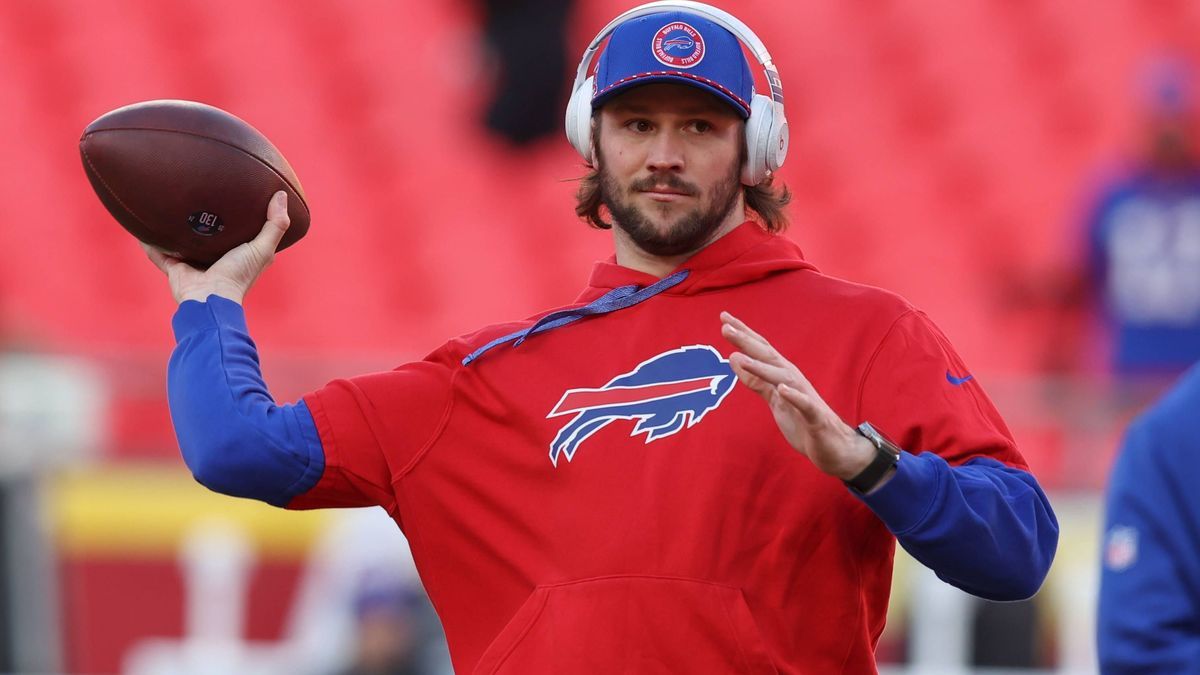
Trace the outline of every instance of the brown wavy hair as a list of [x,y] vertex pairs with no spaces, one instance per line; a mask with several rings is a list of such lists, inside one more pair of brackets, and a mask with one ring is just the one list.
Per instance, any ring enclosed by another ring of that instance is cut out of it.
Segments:
[[[790,202],[792,197],[786,186],[774,187],[774,176],[770,176],[756,186],[743,186],[744,202],[750,216],[761,224],[768,232],[777,233],[784,231],[789,224],[785,208]],[[576,194],[575,214],[593,227],[599,229],[611,229],[612,224],[605,219],[602,211],[606,211],[602,202],[600,173],[596,167],[590,165],[588,173],[579,179],[580,184]],[[593,113],[593,141],[598,156],[600,127]],[[746,162],[747,148],[742,142],[739,146],[739,163]]]

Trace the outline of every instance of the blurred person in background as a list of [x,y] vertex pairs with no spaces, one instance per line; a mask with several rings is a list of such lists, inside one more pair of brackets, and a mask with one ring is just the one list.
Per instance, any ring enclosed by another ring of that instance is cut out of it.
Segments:
[[[452,672],[441,627],[420,583],[407,540],[397,531],[395,522],[381,509],[345,509],[331,515],[329,525],[311,551],[289,621],[286,642],[292,665],[290,672],[305,675],[327,675],[347,669],[352,662],[365,669],[367,663],[398,661],[422,675],[447,675]],[[397,633],[393,639],[387,635],[393,625]]]
[[[984,598],[1028,598],[1041,586],[1057,548],[1058,525],[1048,500],[981,386],[931,319],[894,294],[822,275],[785,236],[787,193],[772,182],[787,145],[782,86],[766,51],[736,18],[699,4],[654,3],[612,24],[592,42],[582,72],[611,31],[592,78],[580,78],[569,105],[569,138],[590,166],[578,192],[576,213],[597,228],[611,230],[615,255],[598,264],[576,302],[523,321],[497,325],[447,342],[422,361],[328,385],[292,405],[277,405],[267,391],[241,303],[288,227],[284,193],[272,199],[262,233],[203,271],[149,248],[179,304],[168,386],[173,420],[185,459],[197,480],[215,490],[290,508],[383,506],[403,530],[444,625],[454,663],[461,672],[548,673],[673,672],[875,672],[874,648],[884,627],[896,540],[947,582]],[[754,47],[769,93],[758,94],[742,42]]]
[[1110,344],[1109,357],[1113,372],[1126,381],[1149,381],[1155,391],[1200,359],[1200,155],[1198,151],[1197,105],[1193,73],[1181,59],[1165,59],[1151,65],[1144,80],[1146,107],[1139,154],[1100,190],[1087,216],[1087,276],[1094,304],[1103,319]]
[[1167,384],[1200,358],[1200,146],[1200,130],[1193,70],[1180,58],[1160,58],[1144,69],[1138,89],[1140,124],[1134,152],[1114,168],[1106,169],[1085,204],[1076,242],[1078,263],[1054,272],[1011,281],[1012,304],[1028,309],[1031,305],[1049,311],[1041,368],[1052,375],[1085,372],[1093,367],[1089,361],[1103,359],[1103,370],[1116,377],[1116,410],[1134,410],[1161,393]]
[[1200,365],[1183,375],[1177,385],[1130,426],[1108,484],[1098,612],[1097,643],[1102,674],[1170,674],[1200,673],[1200,488],[1200,438],[1191,426],[1200,412]]
[[355,624],[355,644],[351,665],[337,675],[431,675],[435,672],[427,668],[423,649],[428,640],[428,626],[422,622],[422,609],[426,602],[420,586],[400,579],[395,575],[383,572],[362,578],[354,604]]
[[479,0],[484,13],[484,39],[489,63],[494,64],[494,87],[485,112],[485,126],[515,146],[523,146],[551,136],[560,130],[561,118],[557,111],[564,102],[567,82],[566,30],[575,0]]

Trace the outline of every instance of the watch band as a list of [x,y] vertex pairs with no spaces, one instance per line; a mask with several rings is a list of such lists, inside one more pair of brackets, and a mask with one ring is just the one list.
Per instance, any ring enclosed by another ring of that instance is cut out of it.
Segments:
[[863,422],[855,430],[873,444],[876,449],[876,454],[872,462],[857,475],[843,483],[860,494],[865,494],[874,489],[890,470],[897,466],[900,457],[901,449],[885,437],[867,422]]

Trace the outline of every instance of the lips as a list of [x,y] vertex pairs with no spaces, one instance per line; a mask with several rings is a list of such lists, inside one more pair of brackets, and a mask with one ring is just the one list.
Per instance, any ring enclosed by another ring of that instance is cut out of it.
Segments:
[[642,193],[651,201],[663,203],[674,203],[689,198],[689,195],[675,191],[649,190]]

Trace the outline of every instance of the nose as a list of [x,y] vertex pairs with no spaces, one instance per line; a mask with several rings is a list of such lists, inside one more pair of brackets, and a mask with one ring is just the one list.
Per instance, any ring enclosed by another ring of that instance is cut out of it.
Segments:
[[666,128],[655,135],[648,148],[646,159],[646,168],[653,173],[657,172],[682,171],[685,165],[683,143],[676,135]]

